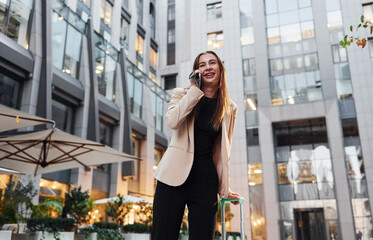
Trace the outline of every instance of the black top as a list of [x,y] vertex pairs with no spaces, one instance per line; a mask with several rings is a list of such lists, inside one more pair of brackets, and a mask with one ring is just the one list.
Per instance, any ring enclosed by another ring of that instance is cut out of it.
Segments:
[[208,98],[204,96],[201,99],[199,114],[196,117],[194,125],[194,145],[195,149],[194,154],[194,158],[203,161],[212,159],[214,143],[221,132],[221,127],[216,131],[213,127],[213,122],[210,122],[215,112],[217,105],[217,98]]

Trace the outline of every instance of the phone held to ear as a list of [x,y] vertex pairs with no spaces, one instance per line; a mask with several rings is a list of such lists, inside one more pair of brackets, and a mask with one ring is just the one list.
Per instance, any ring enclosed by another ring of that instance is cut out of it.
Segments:
[[202,78],[200,73],[195,74],[194,71],[189,75],[189,79],[193,78],[194,79],[194,83],[200,88],[201,86]]

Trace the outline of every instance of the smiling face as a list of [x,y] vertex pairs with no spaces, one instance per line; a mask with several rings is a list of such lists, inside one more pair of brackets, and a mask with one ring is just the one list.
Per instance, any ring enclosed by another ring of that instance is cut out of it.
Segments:
[[212,54],[207,53],[200,56],[199,61],[198,69],[202,75],[202,81],[204,86],[213,86],[217,87],[219,83],[220,75],[220,69],[218,61],[218,59]]

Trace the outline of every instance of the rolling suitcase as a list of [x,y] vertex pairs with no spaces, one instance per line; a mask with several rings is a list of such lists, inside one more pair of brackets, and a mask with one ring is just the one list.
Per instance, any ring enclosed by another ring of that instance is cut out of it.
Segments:
[[221,219],[222,229],[222,240],[226,240],[225,221],[225,204],[226,202],[230,202],[239,201],[240,207],[240,224],[241,236],[241,240],[245,240],[245,236],[244,221],[243,210],[244,198],[239,198],[241,199],[222,199],[220,200],[221,206],[222,215]]

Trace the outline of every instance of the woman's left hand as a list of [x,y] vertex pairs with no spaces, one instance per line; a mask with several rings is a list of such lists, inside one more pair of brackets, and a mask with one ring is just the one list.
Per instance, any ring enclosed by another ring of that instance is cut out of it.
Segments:
[[[240,199],[241,197],[241,195],[239,193],[233,192],[230,191],[228,194],[227,198]],[[231,202],[235,205],[239,204],[239,201],[238,201]]]

